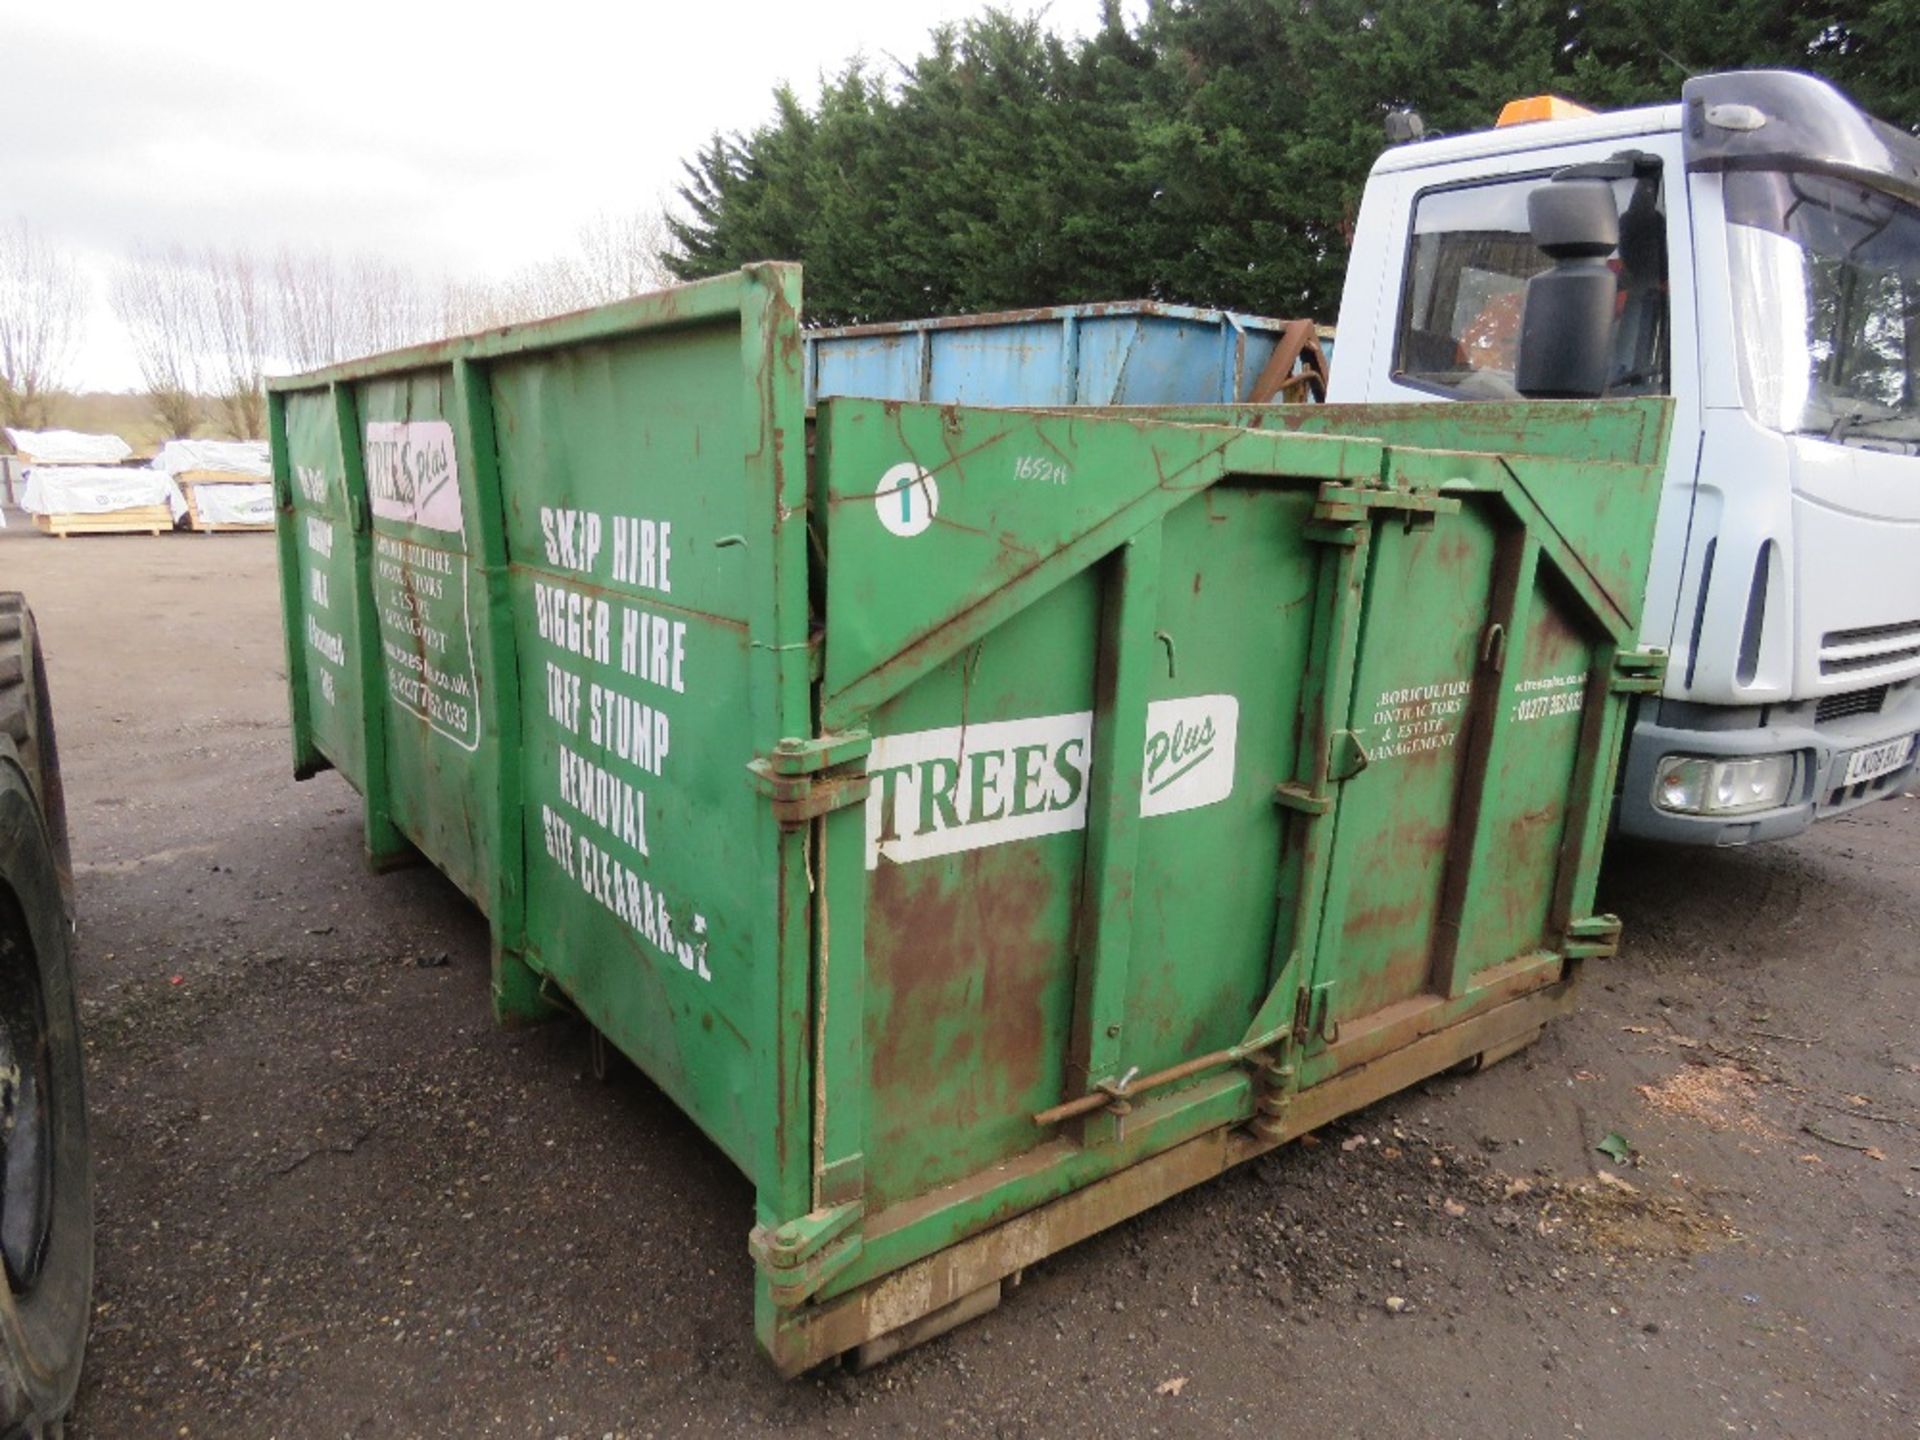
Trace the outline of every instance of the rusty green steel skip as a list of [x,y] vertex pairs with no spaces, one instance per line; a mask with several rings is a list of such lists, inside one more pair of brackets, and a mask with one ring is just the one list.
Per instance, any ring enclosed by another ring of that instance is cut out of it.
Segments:
[[798,268],[770,265],[580,315],[392,355],[275,384],[271,420],[296,774],[336,768],[362,793],[371,862],[424,854],[490,917],[495,1008],[508,1021],[573,1006],[676,1101],[754,1183],[757,1337],[783,1374],[863,1346],[871,1357],[980,1310],[1024,1267],[1189,1185],[1431,1073],[1520,1047],[1566,1005],[1582,962],[1611,953],[1619,926],[1591,907],[1628,696],[1654,685],[1660,658],[1634,652],[1666,430],[1664,402],[1043,412],[836,399],[805,411]]

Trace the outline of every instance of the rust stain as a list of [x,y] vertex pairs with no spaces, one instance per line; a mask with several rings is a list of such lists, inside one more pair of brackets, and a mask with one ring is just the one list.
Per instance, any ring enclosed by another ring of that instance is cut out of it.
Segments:
[[[872,875],[867,941],[869,984],[887,1000],[869,1012],[867,1043],[873,1071],[872,1128],[876,1153],[921,1149],[917,1134],[968,1133],[984,1122],[1022,1116],[1019,1101],[1037,1086],[1052,1061],[1046,997],[1067,975],[1062,929],[1053,919],[1055,890],[1042,859],[1023,846],[980,850],[905,866],[883,863]],[[952,1156],[929,1156],[930,1184],[973,1168]]]

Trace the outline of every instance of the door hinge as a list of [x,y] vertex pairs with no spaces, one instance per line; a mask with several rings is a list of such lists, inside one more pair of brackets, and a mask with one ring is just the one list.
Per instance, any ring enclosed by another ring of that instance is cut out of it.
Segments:
[[1287,1131],[1287,1112],[1297,1090],[1297,1070],[1293,1064],[1269,1060],[1257,1066],[1255,1081],[1255,1111],[1250,1128],[1257,1134],[1274,1141],[1283,1140]]
[[1568,924],[1562,952],[1569,959],[1604,958],[1616,955],[1622,931],[1622,923],[1617,915],[1601,914],[1573,920]]
[[1615,657],[1611,689],[1616,693],[1658,693],[1664,681],[1668,657],[1664,650],[1648,649],[1620,652]]
[[872,742],[868,732],[854,731],[827,735],[808,740],[782,739],[770,754],[755,758],[748,766],[754,787],[771,800],[776,819],[783,827],[797,826],[834,810],[865,801],[870,787],[864,764]]
[[1457,513],[1461,501],[1433,490],[1419,490],[1389,486],[1355,486],[1329,480],[1320,486],[1312,515],[1313,522],[1320,525],[1353,525],[1366,522],[1371,512],[1384,511],[1402,512],[1410,519],[1430,519],[1436,515]]
[[768,1279],[773,1303],[781,1308],[795,1306],[815,1294],[862,1253],[862,1236],[857,1226],[864,1214],[863,1202],[853,1201],[816,1210],[776,1228],[757,1226],[749,1234],[749,1250],[757,1266]]
[[1335,782],[1343,782],[1356,776],[1368,766],[1371,758],[1358,734],[1350,730],[1337,730],[1330,737],[1328,764],[1328,779]]

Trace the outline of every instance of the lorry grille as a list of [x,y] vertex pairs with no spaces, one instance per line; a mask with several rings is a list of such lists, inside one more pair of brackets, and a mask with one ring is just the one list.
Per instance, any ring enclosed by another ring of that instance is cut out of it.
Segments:
[[1856,715],[1877,713],[1882,709],[1889,688],[1885,684],[1864,689],[1838,693],[1821,698],[1816,708],[1816,724]]
[[1834,675],[1898,664],[1920,658],[1920,620],[1828,632],[1821,638],[1820,667],[1822,675]]

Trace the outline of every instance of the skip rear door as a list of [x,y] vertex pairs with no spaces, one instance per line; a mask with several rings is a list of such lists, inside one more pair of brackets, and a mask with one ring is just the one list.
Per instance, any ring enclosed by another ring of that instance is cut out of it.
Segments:
[[1566,535],[1560,534],[1518,480],[1477,491],[1462,487],[1457,511],[1413,517],[1382,510],[1366,530],[1364,596],[1345,732],[1335,736],[1336,798],[1326,904],[1298,1012],[1307,1041],[1304,1084],[1370,1060],[1478,1011],[1561,979],[1591,902],[1598,847],[1623,712],[1611,688],[1620,617]]

